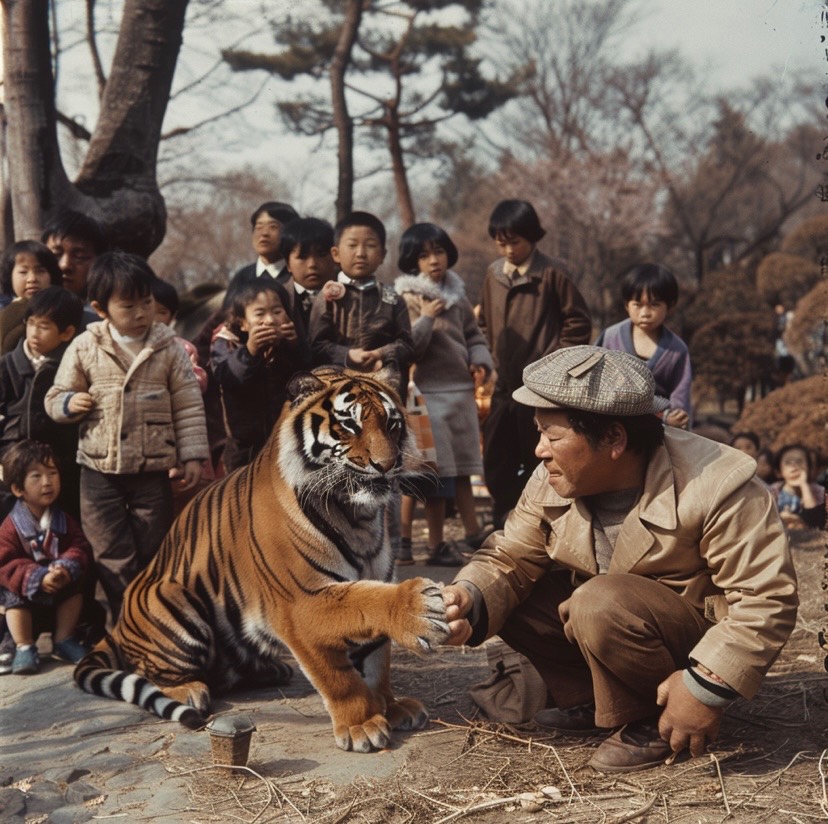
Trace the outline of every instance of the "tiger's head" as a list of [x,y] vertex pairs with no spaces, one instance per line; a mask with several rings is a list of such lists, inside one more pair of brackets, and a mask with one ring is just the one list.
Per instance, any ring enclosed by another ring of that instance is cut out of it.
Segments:
[[404,472],[417,471],[416,450],[407,426],[405,412],[395,392],[373,376],[335,367],[321,367],[294,377],[287,388],[292,401],[283,412],[278,425],[282,444],[279,459],[283,475],[293,487],[300,501],[308,495],[323,500],[332,498],[360,510],[374,510],[387,502],[390,496],[392,479]]

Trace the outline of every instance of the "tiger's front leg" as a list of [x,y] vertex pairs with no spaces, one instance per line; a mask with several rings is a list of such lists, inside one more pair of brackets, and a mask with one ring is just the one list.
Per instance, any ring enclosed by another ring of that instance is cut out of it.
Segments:
[[385,635],[402,646],[419,652],[432,649],[449,635],[440,588],[428,579],[414,579],[397,584],[364,581],[331,585],[316,595],[311,603],[295,604],[294,626],[303,628],[300,635],[284,639],[323,699],[332,721],[336,743],[343,749],[364,752],[385,747],[391,741],[391,728],[412,729],[425,725],[428,717],[423,706],[413,699],[394,699],[391,693],[388,672],[388,644],[365,659],[365,681],[349,657],[348,651],[355,644],[367,643]]

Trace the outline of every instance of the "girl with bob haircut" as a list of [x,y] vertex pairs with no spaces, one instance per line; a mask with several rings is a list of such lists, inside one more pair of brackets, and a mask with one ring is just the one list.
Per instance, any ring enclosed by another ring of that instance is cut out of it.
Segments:
[[[401,237],[399,267],[405,274],[395,280],[394,289],[405,300],[412,326],[416,385],[423,394],[431,423],[439,465],[437,478],[425,479],[414,484],[417,492],[425,497],[425,510],[428,529],[428,564],[457,567],[465,562],[461,552],[479,545],[481,536],[469,476],[482,473],[479,426],[474,393],[476,380],[484,381],[493,369],[492,359],[460,278],[451,268],[459,258],[456,246],[442,228],[432,223],[419,223],[409,228]],[[468,545],[454,546],[443,541],[446,498],[453,498],[463,522]],[[409,497],[402,507],[402,548],[397,560],[401,564],[411,564],[411,527],[414,501]]]

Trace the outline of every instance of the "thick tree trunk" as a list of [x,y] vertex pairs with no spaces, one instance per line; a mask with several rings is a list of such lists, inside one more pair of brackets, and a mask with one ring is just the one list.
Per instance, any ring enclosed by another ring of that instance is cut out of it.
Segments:
[[187,0],[126,0],[110,75],[101,102],[101,110],[80,175],[74,185],[68,181],[59,154],[50,57],[48,23],[48,0],[2,0],[7,23],[4,40],[9,127],[9,163],[16,238],[37,237],[44,222],[59,209],[74,209],[100,220],[114,245],[147,256],[162,242],[167,214],[156,180],[156,160],[160,133],[182,37]]
[[348,111],[345,93],[345,76],[362,17],[363,0],[348,0],[345,16],[330,68],[333,119],[338,135],[338,187],[335,205],[336,221],[341,220],[353,210],[353,192],[354,176],[353,153],[353,121]]
[[409,184],[407,178],[407,173],[401,139],[401,128],[395,109],[389,109],[387,119],[388,141],[391,158],[393,176],[400,219],[403,229],[407,229],[415,223],[415,212]]

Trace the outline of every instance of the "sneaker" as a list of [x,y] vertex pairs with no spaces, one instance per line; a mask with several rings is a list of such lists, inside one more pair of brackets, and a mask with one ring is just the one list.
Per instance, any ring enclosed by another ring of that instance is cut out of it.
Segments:
[[56,642],[53,646],[52,657],[57,660],[69,663],[76,664],[86,655],[89,650],[82,644],[72,637],[70,637],[60,642]]
[[38,672],[40,661],[36,646],[32,644],[20,647],[17,647],[13,657],[12,668],[12,674],[33,674]]
[[474,550],[479,549],[488,537],[495,531],[493,527],[484,527],[474,534],[465,536],[463,542]]
[[534,717],[535,723],[540,727],[571,736],[588,736],[607,732],[606,729],[597,727],[595,723],[595,703],[586,704],[564,709],[556,707],[541,710]]
[[598,748],[589,762],[589,766],[600,772],[635,772],[663,765],[672,752],[670,745],[660,737],[658,730],[658,718],[652,718],[627,724],[603,742]]
[[465,565],[466,561],[457,550],[452,543],[443,542],[434,550],[429,553],[425,563],[430,566],[460,567]]

